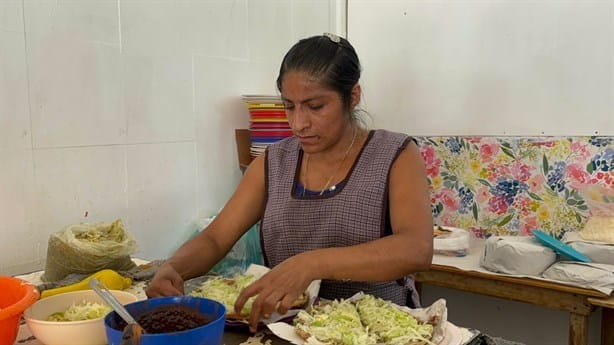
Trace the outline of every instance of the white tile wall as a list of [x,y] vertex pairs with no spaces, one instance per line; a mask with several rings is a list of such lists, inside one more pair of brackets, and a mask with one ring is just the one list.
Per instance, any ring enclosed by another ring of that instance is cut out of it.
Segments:
[[15,32],[19,32],[23,33],[23,25],[22,4],[22,0],[4,0],[0,2],[0,32],[5,31]]
[[[282,57],[288,48],[293,42],[292,25],[292,2],[286,1],[265,0],[257,2],[252,1],[248,2],[249,22],[248,38],[250,57],[251,61],[270,61],[271,56],[277,56]],[[279,42],[287,42],[285,46]]]
[[603,135],[614,135],[614,103],[613,98],[614,82],[614,1],[553,0],[501,1],[397,1],[378,2],[372,1],[349,1],[349,35],[363,61],[362,88],[369,111],[374,115],[375,126],[400,130],[416,135],[591,135],[597,132]]
[[33,168],[32,151],[28,149],[0,149],[0,275],[6,272],[27,272],[41,265],[42,261],[40,254],[41,244],[39,233],[36,228],[30,226],[36,215],[32,205],[32,199],[34,186],[33,179]]
[[[199,202],[202,206],[204,214],[215,214],[222,205],[216,201],[228,199],[232,190],[232,186],[239,177],[240,171],[232,168],[236,163],[236,146],[234,136],[234,128],[248,128],[249,114],[245,105],[236,95],[238,90],[240,95],[250,81],[250,64],[245,61],[223,59],[194,56],[195,99],[195,112],[197,116],[197,142],[200,149],[198,157],[199,174],[198,179],[198,192]],[[231,171],[233,179],[226,178]],[[221,81],[217,83],[211,83],[210,80]],[[267,91],[271,89],[262,89]]]
[[194,142],[165,143],[130,145],[126,147],[127,177],[126,201],[128,212],[125,224],[127,229],[135,236],[140,247],[139,256],[148,259],[167,258],[179,245],[179,239],[194,231],[190,226],[197,216],[196,191],[196,147]]
[[30,91],[33,144],[34,148],[112,144],[125,142],[126,118],[121,109],[121,61],[118,47],[100,43],[83,41],[78,34],[42,35],[27,43]]
[[171,1],[158,1],[144,2],[140,0],[122,0],[120,4],[123,53],[130,55],[152,55],[157,56],[181,53],[189,55],[194,53],[231,58],[247,58],[247,24],[248,20],[247,5],[247,0],[236,1],[199,1],[195,0]]
[[45,0],[24,0],[27,34],[35,34],[52,33],[56,34],[69,33],[78,33],[79,37],[85,41],[119,45],[119,39],[118,0],[57,0],[53,1]]
[[150,0],[0,0],[0,233],[11,237],[11,241],[0,241],[0,274],[14,274],[44,267],[48,235],[74,223],[121,219],[140,244],[139,256],[152,259],[166,257],[195,231],[198,218],[212,215],[225,203],[241,177],[237,162],[234,129],[248,127],[248,113],[239,96],[244,93],[275,93],[275,78],[283,54],[301,33],[315,34],[330,30],[328,9],[335,0],[302,1],[292,0]]
[[240,59],[248,59],[248,21],[254,15],[248,12],[248,0],[218,1],[183,0],[178,2],[177,7],[178,15],[185,24],[184,43],[191,52],[201,55]]
[[192,101],[193,95],[192,60],[190,56],[184,55],[158,57],[144,56],[123,56],[121,70],[123,110],[127,120],[126,131],[126,142],[131,143],[143,143],[193,140],[195,135],[195,118]]
[[178,14],[177,8],[174,1],[155,1],[129,0],[121,0],[120,5],[121,37],[122,53],[128,55],[160,56],[177,54],[177,52],[188,53],[184,50],[179,48],[187,46],[182,42],[185,40],[185,34],[188,27],[186,22]]
[[71,224],[82,222],[112,221],[117,218],[125,218],[128,213],[127,205],[126,148],[121,145],[110,145],[108,146],[89,146],[69,148],[54,148],[34,150],[33,158],[34,162],[34,185],[32,226],[42,236],[40,240],[45,244],[49,234],[58,231]]
[[293,36],[292,41],[295,41],[301,38],[323,33],[324,32],[334,32],[333,27],[331,27],[331,15],[332,17],[330,1],[324,0],[299,0],[292,2],[293,8],[291,16],[292,20]]
[[23,33],[0,31],[0,145],[0,149],[13,148],[23,149],[31,147],[30,119],[29,117],[28,96],[24,40]]

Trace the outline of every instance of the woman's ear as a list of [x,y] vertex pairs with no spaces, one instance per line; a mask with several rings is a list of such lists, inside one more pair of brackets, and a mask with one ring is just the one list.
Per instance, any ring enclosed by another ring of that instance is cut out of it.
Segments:
[[360,102],[361,98],[361,87],[359,83],[356,83],[352,89],[351,94],[351,98],[350,109],[354,109]]

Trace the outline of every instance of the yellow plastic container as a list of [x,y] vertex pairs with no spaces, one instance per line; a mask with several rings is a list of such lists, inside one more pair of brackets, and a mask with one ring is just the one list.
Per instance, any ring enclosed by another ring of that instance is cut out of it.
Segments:
[[88,284],[90,279],[95,278],[102,282],[109,290],[124,290],[132,285],[132,280],[119,274],[115,271],[110,269],[105,269],[95,273],[76,283],[67,286],[45,290],[41,293],[41,298],[44,298],[62,293],[83,290],[91,289]]

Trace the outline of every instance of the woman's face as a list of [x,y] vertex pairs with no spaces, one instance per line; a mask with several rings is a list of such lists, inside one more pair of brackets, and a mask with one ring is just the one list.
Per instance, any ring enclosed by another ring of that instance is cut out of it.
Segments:
[[350,125],[349,117],[344,112],[341,96],[335,91],[325,88],[314,78],[304,72],[294,71],[288,71],[283,78],[281,94],[290,126],[302,145],[304,152],[311,154],[323,152],[332,149],[340,140]]

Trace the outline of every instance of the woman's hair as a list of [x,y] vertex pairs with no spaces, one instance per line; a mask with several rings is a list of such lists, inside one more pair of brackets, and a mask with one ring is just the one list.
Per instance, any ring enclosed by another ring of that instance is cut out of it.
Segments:
[[323,35],[306,38],[299,41],[287,52],[282,62],[277,80],[277,88],[281,93],[283,78],[288,71],[296,71],[303,72],[317,79],[323,86],[339,93],[345,110],[350,114],[351,95],[352,89],[359,82],[361,71],[360,63],[354,48],[346,39],[329,33]]

